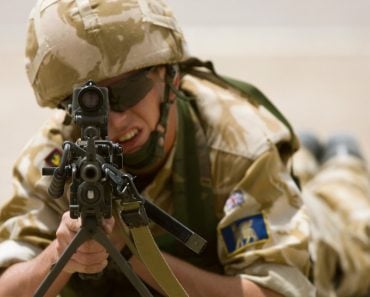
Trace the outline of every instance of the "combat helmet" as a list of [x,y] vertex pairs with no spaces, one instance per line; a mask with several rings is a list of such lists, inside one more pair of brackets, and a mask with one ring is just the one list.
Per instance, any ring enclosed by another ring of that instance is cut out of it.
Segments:
[[173,14],[167,6],[160,0],[39,0],[33,9],[29,19],[26,50],[26,66],[28,77],[36,96],[38,104],[42,106],[55,107],[72,92],[72,88],[76,85],[81,85],[89,79],[99,82],[130,71],[156,65],[179,63],[187,58],[186,44],[182,33]]

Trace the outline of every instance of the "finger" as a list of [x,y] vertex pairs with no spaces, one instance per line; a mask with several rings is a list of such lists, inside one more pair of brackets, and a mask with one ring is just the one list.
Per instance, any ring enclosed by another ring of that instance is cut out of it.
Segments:
[[97,264],[87,265],[82,265],[77,262],[73,259],[71,259],[64,268],[64,272],[65,271],[72,274],[76,272],[89,274],[98,273],[102,271],[108,264],[108,260],[105,260]]
[[74,235],[74,233],[70,232],[70,230],[64,225],[60,225],[57,230],[56,233],[56,239],[58,243],[58,245],[65,246],[71,241]]
[[76,253],[72,255],[71,259],[72,259],[77,263],[82,266],[87,266],[96,265],[103,262],[108,259],[108,252],[107,254],[104,250],[103,252],[91,254],[92,253]]
[[62,222],[64,222],[68,229],[72,232],[78,232],[81,227],[81,220],[80,218],[76,219],[72,219],[69,214],[69,212],[67,212],[63,215],[62,220]]
[[111,234],[113,231],[115,225],[115,221],[114,217],[110,217],[112,218],[105,219],[103,220],[102,225],[104,230],[107,234]]
[[119,250],[121,250],[125,244],[124,236],[121,234],[125,231],[123,231],[119,228],[116,226],[115,225],[113,232],[109,234],[109,238],[115,247]]
[[59,254],[60,255],[73,239],[76,233],[76,232],[72,231],[70,227],[68,225],[69,220],[70,222],[69,213],[70,212],[67,212],[63,214],[61,222],[56,232],[56,247]]
[[100,244],[94,240],[87,240],[87,241],[82,244],[82,245],[78,247],[77,252],[94,254],[93,253],[105,252],[105,248]]

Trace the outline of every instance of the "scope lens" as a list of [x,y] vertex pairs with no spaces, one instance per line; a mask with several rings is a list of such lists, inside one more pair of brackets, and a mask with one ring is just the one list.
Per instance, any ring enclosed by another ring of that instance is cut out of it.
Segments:
[[100,108],[101,104],[102,104],[101,95],[99,90],[85,90],[81,95],[80,93],[79,100],[80,106],[85,110],[90,111],[94,111]]

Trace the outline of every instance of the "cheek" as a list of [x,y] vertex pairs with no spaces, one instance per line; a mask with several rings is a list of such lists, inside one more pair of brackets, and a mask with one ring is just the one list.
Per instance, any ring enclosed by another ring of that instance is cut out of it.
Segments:
[[124,125],[127,121],[127,117],[128,117],[127,113],[123,113],[110,111],[108,115],[108,130],[120,129],[122,125]]

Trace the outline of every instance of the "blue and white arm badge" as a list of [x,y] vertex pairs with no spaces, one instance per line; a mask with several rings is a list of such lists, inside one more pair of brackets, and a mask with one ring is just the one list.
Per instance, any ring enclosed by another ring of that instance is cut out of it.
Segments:
[[269,238],[265,220],[264,215],[262,213],[242,218],[235,221],[220,230],[221,234],[226,246],[228,254],[233,254],[249,246],[259,244],[265,242]]

